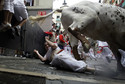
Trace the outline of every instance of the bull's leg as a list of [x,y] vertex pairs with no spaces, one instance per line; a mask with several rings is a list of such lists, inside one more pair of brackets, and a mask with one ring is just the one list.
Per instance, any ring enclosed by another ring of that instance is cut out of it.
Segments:
[[119,52],[117,47],[116,44],[110,43],[109,44],[111,49],[117,61],[117,70],[118,72],[122,72],[125,71],[125,67],[122,66],[121,61],[121,56],[120,52]]
[[125,71],[125,69],[121,63],[121,55],[119,51],[116,56],[117,62],[117,67],[118,71],[121,71],[119,72],[123,71],[122,72]]
[[117,61],[117,70],[118,72],[122,72],[125,71],[125,68],[122,66],[121,61],[121,55],[119,51],[118,50],[114,52],[117,52],[115,53],[115,57]]
[[84,46],[84,51],[87,52],[88,52],[90,48],[90,44],[88,40],[86,39],[84,35],[79,32],[75,30],[71,30],[71,28],[68,28],[68,31],[75,37],[81,41],[83,48]]
[[81,60],[79,53],[78,55],[78,50],[77,49],[78,45],[77,45],[73,46],[73,47],[72,51],[75,58],[75,59],[80,60]]

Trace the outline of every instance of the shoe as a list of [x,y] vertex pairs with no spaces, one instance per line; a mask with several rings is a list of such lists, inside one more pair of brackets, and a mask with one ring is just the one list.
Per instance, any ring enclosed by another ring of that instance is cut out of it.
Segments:
[[9,23],[7,23],[8,27],[11,28],[13,26]]
[[18,36],[20,36],[21,27],[19,25],[15,27],[15,34]]
[[0,27],[0,31],[4,32],[11,28],[11,24],[7,23],[8,24],[1,23]]

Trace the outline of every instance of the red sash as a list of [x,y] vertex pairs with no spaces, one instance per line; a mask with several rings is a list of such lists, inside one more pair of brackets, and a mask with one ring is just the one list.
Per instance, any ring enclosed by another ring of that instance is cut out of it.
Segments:
[[61,49],[57,54],[58,54],[64,50],[65,49]]

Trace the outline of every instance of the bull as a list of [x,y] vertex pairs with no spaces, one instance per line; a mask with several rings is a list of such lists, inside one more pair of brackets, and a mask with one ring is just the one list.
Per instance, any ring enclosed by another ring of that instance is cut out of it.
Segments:
[[[93,39],[96,40],[106,41],[109,44],[112,51],[116,58],[117,62],[117,70],[120,71],[125,71],[125,67],[122,66],[121,61],[121,55],[118,50],[119,49],[125,50],[125,14],[125,9],[115,6],[107,4],[97,3],[92,2],[88,1],[83,1],[74,5],[61,10],[57,9],[56,11],[62,12],[62,14],[61,21],[64,28],[68,33],[69,31],[71,46],[75,47],[77,43],[79,39],[80,40],[85,48],[86,53],[90,47],[89,43],[85,38],[83,35],[84,35]],[[38,21],[43,19],[55,12],[55,10],[47,15],[43,16],[33,17],[31,16],[29,19],[31,20]],[[76,49],[76,48],[77,47],[73,48]]]

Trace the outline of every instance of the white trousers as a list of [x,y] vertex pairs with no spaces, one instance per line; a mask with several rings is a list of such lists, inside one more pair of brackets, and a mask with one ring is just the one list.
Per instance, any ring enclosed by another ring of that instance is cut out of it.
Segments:
[[51,63],[52,66],[59,67],[59,68],[71,70],[77,72],[84,72],[84,71],[86,68],[87,65],[84,61],[80,60],[82,61],[78,60],[77,61],[74,57],[73,59],[73,56],[67,52],[67,54],[64,50],[64,53],[62,50],[62,52],[56,55],[53,59]]
[[28,14],[26,8],[27,7],[19,6],[14,6],[14,9],[15,13],[14,14],[16,18],[18,21],[22,21],[23,19],[27,19],[28,18]]
[[3,10],[7,10],[11,12],[12,13],[14,13],[14,0],[4,0],[4,5]]

